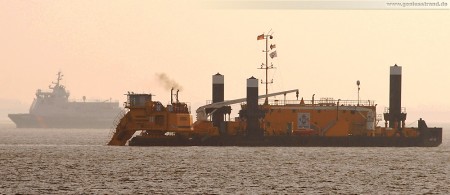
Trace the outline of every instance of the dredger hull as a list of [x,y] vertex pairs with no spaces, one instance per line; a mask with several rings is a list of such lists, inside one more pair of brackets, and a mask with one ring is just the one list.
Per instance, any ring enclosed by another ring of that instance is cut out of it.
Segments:
[[295,147],[299,146],[310,147],[438,147],[442,142],[442,128],[428,128],[426,132],[420,136],[416,137],[380,137],[358,136],[333,137],[323,136],[268,136],[257,138],[253,138],[242,136],[220,136],[197,138],[187,138],[179,136],[169,136],[162,138],[156,138],[141,136],[136,136],[129,141],[129,146],[233,146],[256,147]]

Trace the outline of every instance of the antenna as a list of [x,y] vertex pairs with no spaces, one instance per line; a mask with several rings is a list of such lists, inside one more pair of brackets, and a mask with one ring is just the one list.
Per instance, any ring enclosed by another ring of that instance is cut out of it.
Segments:
[[[61,78],[65,75],[62,75],[61,71],[58,71],[57,75],[56,73],[57,77],[57,81],[56,82],[52,82],[53,85],[54,83],[56,87],[59,87],[60,83],[60,81],[63,79]],[[50,89],[54,89],[55,88],[50,86],[52,85],[49,86]]]

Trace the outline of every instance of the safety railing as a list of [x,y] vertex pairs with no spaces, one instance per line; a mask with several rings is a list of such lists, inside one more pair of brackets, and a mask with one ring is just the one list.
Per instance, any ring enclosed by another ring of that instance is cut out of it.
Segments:
[[[338,100],[330,98],[322,98],[318,100],[303,100],[303,103],[307,106],[335,106],[339,103],[340,106],[373,106],[375,105],[375,101],[371,100]],[[279,106],[288,105],[293,105],[300,104],[302,100],[283,100],[272,99],[267,102],[271,105],[281,105]],[[258,102],[259,104],[263,104],[265,103],[265,99],[259,99]],[[208,100],[207,99],[206,104],[211,104],[213,100]],[[246,104],[246,102],[242,102],[241,104]]]
[[[317,100],[303,100],[304,105],[307,106],[335,106],[339,104],[339,106],[374,106],[375,104],[376,103],[372,100],[346,100],[324,99],[321,99]],[[287,105],[295,105],[302,104],[302,100],[270,100],[267,102],[271,105],[282,105],[280,106]],[[265,100],[261,100],[260,99],[259,104],[263,104]]]

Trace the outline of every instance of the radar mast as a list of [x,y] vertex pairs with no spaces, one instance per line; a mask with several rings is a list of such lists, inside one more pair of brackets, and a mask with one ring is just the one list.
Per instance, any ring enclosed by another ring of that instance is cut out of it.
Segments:
[[[265,69],[265,81],[261,80],[261,84],[265,84],[265,96],[266,94],[265,103],[263,104],[267,105],[268,103],[268,96],[267,98],[268,92],[268,84],[272,84],[273,82],[273,78],[269,83],[268,77],[268,73],[269,69],[271,69],[275,68],[272,62],[270,66],[268,64],[268,59],[269,55],[273,60],[274,57],[277,57],[277,53],[275,49],[273,52],[272,50],[276,48],[276,45],[271,43],[269,47],[269,39],[273,39],[273,31],[272,33],[270,29],[267,34],[264,34],[264,33],[258,36],[257,35],[257,40],[261,40],[266,39],[265,50],[261,51],[265,53],[265,63],[262,63],[260,68],[257,69]],[[269,54],[269,51],[272,51],[271,53]]]

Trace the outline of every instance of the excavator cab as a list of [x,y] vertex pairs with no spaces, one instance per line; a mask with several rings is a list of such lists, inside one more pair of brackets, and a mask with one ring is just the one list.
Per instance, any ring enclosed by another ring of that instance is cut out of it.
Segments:
[[130,109],[131,108],[144,107],[146,102],[151,101],[152,101],[152,95],[150,94],[140,94],[128,93],[127,96],[127,102],[125,102],[125,107]]

